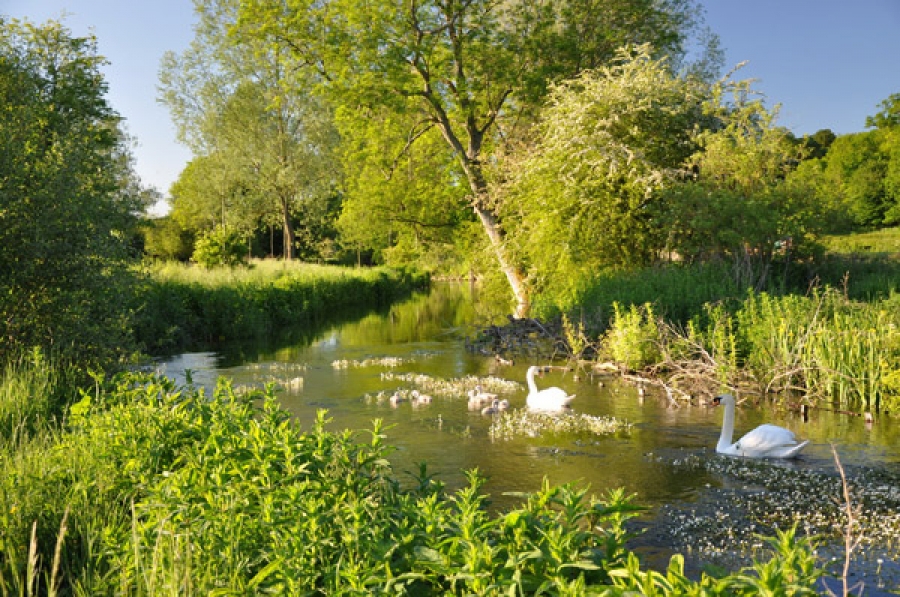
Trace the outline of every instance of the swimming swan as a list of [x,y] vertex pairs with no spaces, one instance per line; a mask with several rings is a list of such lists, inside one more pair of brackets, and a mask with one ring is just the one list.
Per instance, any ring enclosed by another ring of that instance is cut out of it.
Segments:
[[527,406],[533,410],[548,411],[559,411],[568,408],[569,403],[575,398],[575,395],[568,395],[563,389],[556,387],[552,387],[541,390],[538,390],[534,380],[534,376],[539,370],[539,366],[530,366],[527,372],[527,381],[529,392],[526,402]]
[[712,402],[716,407],[721,404],[725,407],[722,430],[716,449],[717,453],[755,458],[795,458],[809,441],[798,443],[794,433],[787,429],[769,424],[762,425],[749,432],[734,444],[731,443],[734,429],[735,407],[735,397],[729,394],[723,394],[714,398]]

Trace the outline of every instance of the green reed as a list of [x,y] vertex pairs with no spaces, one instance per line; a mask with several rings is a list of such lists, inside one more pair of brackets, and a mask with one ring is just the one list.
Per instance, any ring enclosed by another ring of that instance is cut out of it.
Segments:
[[885,409],[894,410],[900,401],[900,359],[900,305],[896,300],[866,303],[849,300],[836,290],[826,289],[804,296],[773,297],[765,294],[751,295],[737,314],[740,332],[746,352],[746,363],[768,389],[798,389],[815,398],[860,411]]
[[181,264],[168,263],[151,266],[140,294],[142,306],[136,318],[135,333],[147,352],[156,353],[239,339],[268,338],[277,332],[304,326],[348,309],[382,307],[429,283],[424,275],[402,270],[383,268],[352,268],[271,261],[257,261],[246,267],[205,269]]

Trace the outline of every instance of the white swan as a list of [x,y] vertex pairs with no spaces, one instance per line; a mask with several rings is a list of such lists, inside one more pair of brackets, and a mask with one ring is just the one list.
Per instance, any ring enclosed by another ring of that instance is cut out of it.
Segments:
[[534,380],[534,376],[539,370],[539,366],[530,366],[527,372],[527,381],[529,392],[526,402],[527,406],[533,410],[548,411],[559,411],[568,408],[569,403],[575,398],[575,395],[570,395],[560,388],[556,387],[546,388],[542,390],[538,390]]
[[714,398],[712,402],[716,407],[720,404],[725,406],[722,430],[716,449],[717,453],[755,458],[795,458],[809,441],[798,443],[794,433],[787,429],[769,424],[762,425],[749,432],[732,445],[735,414],[735,397],[729,394],[722,394]]

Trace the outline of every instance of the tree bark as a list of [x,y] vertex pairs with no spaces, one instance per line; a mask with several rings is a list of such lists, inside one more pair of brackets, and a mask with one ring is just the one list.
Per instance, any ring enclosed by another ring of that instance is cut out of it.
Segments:
[[529,293],[526,285],[524,272],[512,263],[505,250],[503,234],[495,214],[491,211],[475,204],[474,211],[478,216],[490,240],[501,269],[507,279],[516,300],[515,317],[524,318],[529,316],[531,306]]
[[530,294],[526,281],[526,274],[511,258],[505,246],[505,236],[496,213],[490,208],[486,200],[489,195],[488,188],[479,164],[462,153],[461,158],[463,167],[474,196],[472,203],[473,209],[480,221],[490,241],[501,270],[508,281],[516,302],[515,317],[524,318],[529,316],[531,307]]

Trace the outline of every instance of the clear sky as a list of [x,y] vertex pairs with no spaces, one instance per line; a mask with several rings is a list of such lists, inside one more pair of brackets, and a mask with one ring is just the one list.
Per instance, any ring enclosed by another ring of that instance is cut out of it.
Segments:
[[[865,118],[878,112],[878,104],[900,90],[900,0],[702,0],[708,25],[720,36],[726,53],[726,69],[748,60],[735,77],[756,79],[755,88],[765,94],[768,105],[782,104],[779,123],[801,136],[827,127],[839,135],[865,130]],[[192,41],[194,19],[191,0],[0,0],[0,14],[40,23],[66,15],[63,21],[75,35],[96,34],[99,52],[112,63],[104,70],[109,85],[111,105],[125,118],[128,132],[136,139],[136,168],[143,181],[166,195],[191,155],[177,140],[167,109],[157,102],[157,77],[161,56],[166,50],[181,51]]]

